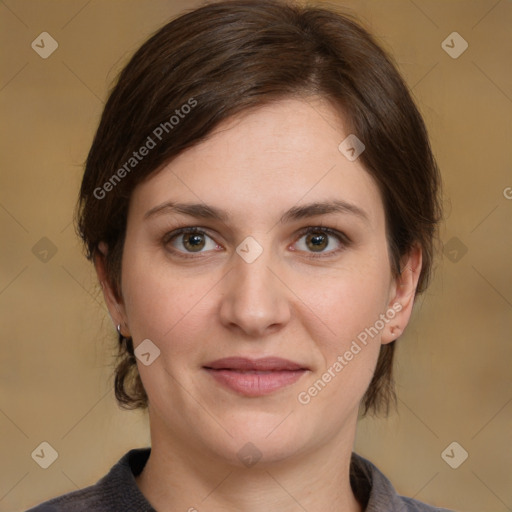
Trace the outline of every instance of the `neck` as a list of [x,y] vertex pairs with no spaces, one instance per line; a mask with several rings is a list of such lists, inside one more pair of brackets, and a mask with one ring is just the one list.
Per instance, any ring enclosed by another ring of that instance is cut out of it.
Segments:
[[159,435],[162,430],[153,428],[155,422],[151,422],[152,451],[142,473],[136,477],[138,487],[155,509],[161,512],[181,510],[191,512],[209,510],[228,512],[242,511],[247,512],[267,512],[271,510],[289,511],[306,510],[310,512],[362,512],[362,508],[356,499],[350,485],[350,462],[355,433],[355,423],[350,426],[351,435],[347,438],[347,432],[340,433],[339,438],[284,460],[260,462],[249,468],[224,461],[195,446],[188,446],[183,441]]

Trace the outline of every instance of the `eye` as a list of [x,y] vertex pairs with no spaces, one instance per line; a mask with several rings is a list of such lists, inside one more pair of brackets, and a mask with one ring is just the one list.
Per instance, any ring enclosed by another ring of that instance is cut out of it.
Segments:
[[188,227],[179,229],[170,233],[165,236],[163,242],[165,246],[174,253],[187,258],[186,253],[199,253],[210,250],[214,250],[221,247],[216,242],[203,231],[195,227]]
[[[318,253],[310,255],[313,257],[324,257],[325,254],[330,256],[337,253],[345,248],[350,244],[350,240],[345,234],[333,229],[319,226],[315,227],[308,227],[301,232],[301,236],[295,244],[298,249],[307,252]],[[331,248],[333,250],[326,250]]]

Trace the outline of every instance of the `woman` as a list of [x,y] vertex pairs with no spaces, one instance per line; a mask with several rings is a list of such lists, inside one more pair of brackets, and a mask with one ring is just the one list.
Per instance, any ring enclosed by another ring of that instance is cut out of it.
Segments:
[[79,230],[96,271],[119,339],[120,356],[116,372],[116,399],[127,408],[148,408],[152,448],[130,450],[97,485],[47,501],[32,511],[122,511],[231,510],[429,511],[438,509],[398,495],[384,475],[368,461],[352,452],[359,413],[387,411],[393,402],[392,367],[394,344],[407,326],[416,295],[426,288],[431,268],[436,228],[439,218],[439,175],[423,122],[398,72],[370,35],[351,20],[329,10],[270,1],[238,0],[211,4],[184,15],[164,26],[138,50],[121,74],[109,98],[88,157],[80,194]]

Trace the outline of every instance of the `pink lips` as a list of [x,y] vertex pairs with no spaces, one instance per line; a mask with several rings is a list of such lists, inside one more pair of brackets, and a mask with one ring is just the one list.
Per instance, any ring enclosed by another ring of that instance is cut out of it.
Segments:
[[204,367],[216,381],[228,388],[240,394],[253,397],[266,395],[296,382],[308,369],[295,362],[275,357],[270,357],[253,360],[241,357],[228,357],[208,363]]

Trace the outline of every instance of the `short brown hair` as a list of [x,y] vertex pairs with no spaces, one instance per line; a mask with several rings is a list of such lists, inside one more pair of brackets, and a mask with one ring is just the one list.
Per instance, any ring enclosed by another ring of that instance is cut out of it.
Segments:
[[[165,25],[141,46],[121,72],[105,106],[86,164],[78,205],[78,231],[84,242],[89,260],[94,258],[102,241],[110,248],[105,262],[109,280],[116,294],[120,296],[121,266],[129,200],[136,185],[186,149],[199,143],[221,122],[241,112],[288,97],[319,96],[329,101],[366,148],[359,158],[378,186],[384,205],[391,267],[394,275],[400,274],[400,259],[415,245],[422,247],[423,259],[417,294],[426,288],[431,271],[437,223],[440,219],[439,172],[431,150],[425,126],[407,88],[390,58],[369,33],[350,17],[322,7],[296,5],[288,2],[267,0],[229,0],[210,4],[186,13]],[[123,408],[147,408],[148,399],[137,370],[132,339],[119,336],[119,354],[115,378],[116,399]],[[381,347],[375,373],[362,401],[363,413],[385,410],[396,400],[392,376],[393,342]],[[134,152],[147,143],[149,137],[157,144],[143,158],[131,161]]]

